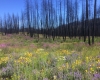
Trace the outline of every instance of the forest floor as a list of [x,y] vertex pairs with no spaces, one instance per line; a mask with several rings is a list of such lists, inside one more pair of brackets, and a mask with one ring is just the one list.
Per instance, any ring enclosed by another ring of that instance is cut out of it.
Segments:
[[67,38],[65,42],[60,38],[55,39],[55,41],[54,42],[51,38],[45,39],[40,36],[39,42],[37,39],[31,38],[29,36],[21,35],[23,34],[18,35],[14,34],[13,35],[9,34],[5,36],[0,35],[0,80],[100,80],[100,42],[100,38],[95,38],[95,42],[94,45],[89,46],[87,42],[87,40],[84,44],[83,39],[79,40],[78,38],[73,38],[71,39]]

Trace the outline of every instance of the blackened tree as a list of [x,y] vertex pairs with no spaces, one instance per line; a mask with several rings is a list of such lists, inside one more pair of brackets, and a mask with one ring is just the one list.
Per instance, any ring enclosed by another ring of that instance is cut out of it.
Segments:
[[94,44],[94,33],[95,29],[96,25],[95,27],[96,15],[96,10],[97,0],[94,0],[94,20],[92,32],[92,44]]
[[25,23],[24,12],[22,10],[21,15],[21,31],[25,36]]
[[2,19],[0,17],[0,31],[2,34],[3,36],[3,29],[2,26],[3,28],[2,23]]
[[3,22],[4,28],[4,32],[6,36],[7,33],[7,24],[6,15],[4,15],[4,24]]
[[90,29],[88,25],[88,0],[86,0],[86,25],[88,33],[88,44],[91,45],[90,38]]

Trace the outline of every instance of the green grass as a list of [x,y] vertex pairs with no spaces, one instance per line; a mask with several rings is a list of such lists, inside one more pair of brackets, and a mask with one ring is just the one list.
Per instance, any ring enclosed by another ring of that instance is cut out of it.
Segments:
[[100,38],[95,38],[95,44],[90,46],[86,43],[83,42],[82,39],[80,41],[78,38],[72,39],[67,38],[65,42],[61,39],[63,38],[55,39],[55,41],[54,41],[51,39],[46,39],[42,38],[42,34],[41,36],[40,34],[41,38],[38,40],[34,38],[30,38],[29,36],[17,35],[13,34],[15,35],[6,36],[2,36],[0,35],[0,75],[0,80],[77,80],[91,80],[97,77],[94,75],[97,75],[98,73],[99,77],[95,80],[99,80],[100,78],[100,44],[99,42]]

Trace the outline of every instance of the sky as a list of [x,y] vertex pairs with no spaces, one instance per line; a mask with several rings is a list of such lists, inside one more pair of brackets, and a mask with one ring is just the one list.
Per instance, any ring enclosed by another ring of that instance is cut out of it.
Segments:
[[[25,8],[25,0],[0,0],[0,17],[3,18],[4,16],[4,14],[9,14],[7,13],[11,14],[15,13],[13,14],[19,14],[20,16],[22,10],[23,11]],[[97,4],[100,5],[100,0],[97,0]],[[40,1],[42,0],[37,0]],[[80,2],[80,4],[81,4],[81,3]]]
[[16,14],[20,14],[22,12],[20,11],[24,9],[24,5],[25,1],[23,0],[0,0],[0,17],[1,17],[5,16],[3,15],[9,13],[10,14],[14,14],[12,13]]

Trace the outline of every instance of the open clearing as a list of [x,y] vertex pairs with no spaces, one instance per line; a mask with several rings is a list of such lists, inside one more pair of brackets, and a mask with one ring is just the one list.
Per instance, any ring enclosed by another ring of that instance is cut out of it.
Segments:
[[39,41],[33,38],[28,37],[30,36],[16,35],[12,35],[8,34],[10,35],[2,36],[0,34],[0,80],[100,80],[100,47],[99,38],[95,38],[95,40],[97,40],[94,45],[90,46],[86,43],[82,42],[81,40],[75,39],[71,39],[71,41],[68,37],[64,43],[60,38],[53,41],[50,39],[40,39]]

